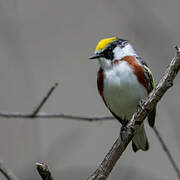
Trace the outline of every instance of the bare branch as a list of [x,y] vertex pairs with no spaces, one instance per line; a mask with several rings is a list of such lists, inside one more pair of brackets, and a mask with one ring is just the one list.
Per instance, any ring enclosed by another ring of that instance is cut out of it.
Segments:
[[[118,160],[121,156],[132,139],[137,130],[149,112],[152,111],[155,106],[160,100],[167,90],[173,85],[173,81],[175,78],[180,68],[180,52],[178,47],[176,48],[177,52],[176,57],[172,60],[169,66],[165,72],[162,78],[155,89],[151,92],[147,99],[142,106],[143,107],[138,107],[137,110],[127,125],[125,130],[123,134],[123,140],[122,142],[120,137],[119,137],[114,144],[100,165],[97,169],[88,179],[89,180],[105,180],[109,175]],[[178,177],[180,180],[179,176]]]
[[[63,114],[53,114],[41,112],[33,117],[34,118],[58,118],[74,120],[79,120],[92,122],[95,121],[113,120],[115,119],[115,118],[111,116],[105,116],[97,117],[99,116],[94,117],[80,116],[69,115]],[[179,170],[178,167],[173,159],[171,154],[159,133],[158,130],[153,128],[158,139],[165,152],[171,163],[177,173],[178,174],[179,174]],[[0,112],[0,117],[13,118],[32,118],[31,114],[30,114],[15,112],[10,113]]]
[[64,119],[81,120],[91,121],[108,120],[115,119],[114,117],[110,116],[95,117],[79,116],[71,115],[60,113],[52,113],[40,112],[32,117],[32,113],[28,113],[12,112],[0,112],[0,117],[9,118],[19,118],[17,119],[24,118],[30,118],[28,119],[36,118],[60,118]]
[[35,117],[43,106],[52,93],[58,85],[58,83],[55,83],[54,86],[51,87],[51,88],[43,99],[37,107],[38,108],[34,108],[36,109],[31,113],[31,117]]
[[54,180],[54,178],[53,178],[49,169],[47,165],[48,164],[42,163],[36,163],[36,168],[38,172],[42,179],[43,180]]
[[[109,153],[105,158],[107,161],[110,157],[110,162],[112,166],[113,167],[109,166],[110,167],[108,171],[104,173],[104,174],[108,173],[106,177],[103,175],[102,177],[102,172],[100,171],[104,171],[103,166],[98,168],[94,175],[99,175],[97,176],[91,176],[90,179],[93,177],[96,179],[102,179],[106,178],[109,174],[115,164],[113,165],[111,161],[114,158],[113,162],[116,163],[120,156],[121,155],[132,138],[136,130],[139,126],[140,123],[142,123],[143,119],[155,104],[160,100],[163,95],[167,90],[169,88],[173,85],[172,83],[175,77],[179,70],[180,62],[179,63],[180,53],[180,48],[176,45],[177,54],[170,64],[163,77],[159,83],[156,89],[149,95],[149,99],[144,103],[143,109],[138,109],[131,121],[132,122],[128,124],[127,128],[126,135],[128,134],[127,142],[123,141],[122,143],[120,139],[117,140]],[[80,120],[84,120],[92,122],[92,121],[107,120],[115,119],[114,117],[110,116],[95,117],[77,116],[59,113],[55,114],[47,113],[43,112],[39,113],[40,110],[49,97],[57,86],[59,84],[55,83],[55,85],[51,88],[38,106],[33,112],[34,113],[29,113],[9,112],[11,113],[4,112],[0,112],[0,117],[11,118],[60,118],[69,119]],[[167,155],[177,174],[180,180],[180,172],[168,149],[158,131],[155,127],[154,131],[163,148]],[[120,154],[116,154],[117,150],[121,145],[121,150],[120,148],[121,153]],[[104,160],[101,165],[105,164],[106,166],[107,164],[108,163]],[[100,174],[97,173],[100,172]],[[124,147],[123,145],[124,142]]]
[[0,171],[7,179],[8,180],[19,180],[13,172],[6,166],[2,160],[0,160]]

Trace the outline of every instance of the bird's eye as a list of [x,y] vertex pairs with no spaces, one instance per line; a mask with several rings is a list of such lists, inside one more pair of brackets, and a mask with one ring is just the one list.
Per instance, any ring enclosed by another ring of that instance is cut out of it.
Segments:
[[103,57],[109,60],[113,60],[114,56],[113,52],[112,49],[113,51],[112,47],[108,47],[103,53]]
[[106,50],[111,51],[112,51],[112,47],[110,47]]

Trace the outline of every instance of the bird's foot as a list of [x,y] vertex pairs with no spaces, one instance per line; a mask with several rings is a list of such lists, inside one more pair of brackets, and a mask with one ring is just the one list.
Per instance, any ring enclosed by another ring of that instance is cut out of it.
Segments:
[[125,138],[126,133],[127,129],[127,126],[126,128],[127,123],[126,123],[122,124],[122,126],[120,131],[120,135],[122,142]]
[[143,105],[144,105],[145,100],[143,99],[141,99],[140,101],[139,99],[138,106],[139,107],[142,109],[144,109]]

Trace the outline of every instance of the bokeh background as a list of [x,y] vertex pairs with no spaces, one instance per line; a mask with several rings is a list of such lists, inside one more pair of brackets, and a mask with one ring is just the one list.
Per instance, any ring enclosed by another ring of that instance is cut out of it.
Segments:
[[[87,57],[93,52],[98,41],[104,37],[117,36],[130,40],[142,57],[147,61],[151,68],[157,83],[174,54],[174,44],[180,44],[180,25],[179,21],[180,15],[180,0],[153,0],[149,1],[139,0],[33,0],[0,0],[0,83],[1,87],[0,94],[0,111],[6,111],[31,112],[41,100],[48,90],[56,82],[60,82],[58,87],[43,108],[42,112],[61,113],[90,116],[110,115],[97,92],[96,83],[96,73],[98,69],[98,62],[89,61]],[[12,119],[0,118],[0,157],[14,172],[20,179],[29,180],[40,180],[39,176],[35,169],[35,162],[40,161],[47,162],[56,179],[86,179],[102,160],[116,139],[119,134],[120,125],[117,121],[93,122],[94,123],[73,120],[55,119]],[[147,152],[140,151],[135,154],[129,146],[110,175],[109,179],[158,180],[177,179],[174,171],[152,130],[146,125],[151,149]],[[173,87],[162,99],[158,106],[156,124],[178,165],[180,166],[180,125],[179,116],[180,98],[179,94],[180,88],[180,76],[178,75]],[[0,175],[0,179],[4,180],[4,176]]]

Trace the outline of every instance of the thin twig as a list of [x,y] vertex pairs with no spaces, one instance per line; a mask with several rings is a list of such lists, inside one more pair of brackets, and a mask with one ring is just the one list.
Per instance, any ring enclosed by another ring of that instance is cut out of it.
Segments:
[[45,96],[37,107],[38,108],[34,108],[36,109],[31,113],[31,117],[35,117],[43,106],[52,93],[58,85],[58,83],[55,83],[54,86],[52,86],[50,90],[47,92],[46,96]]
[[36,168],[38,172],[42,179],[43,180],[54,180],[54,178],[53,178],[49,169],[46,163],[36,163]]
[[[54,114],[42,112],[41,112],[39,113],[33,117],[34,118],[58,118],[74,120],[79,120],[92,122],[95,121],[113,120],[116,119],[112,116],[105,116],[97,117],[99,116],[94,117],[80,116],[71,115],[61,114]],[[164,142],[157,129],[153,129],[159,141],[171,163],[178,175],[179,175],[179,171],[178,167],[172,157],[172,156],[169,151],[167,146]],[[4,112],[0,112],[0,117],[13,118],[32,118],[32,114],[31,116],[31,114],[15,112],[8,113]]]
[[162,137],[156,127],[154,125],[153,131],[154,129],[154,132],[156,135],[159,141],[162,146],[163,149],[167,155],[167,156],[171,163],[173,167],[176,172],[179,179],[180,179],[180,172],[177,165],[172,156],[163,139],[162,138]]
[[[160,82],[157,87],[155,91],[152,92],[148,99],[145,103],[143,109],[138,110],[134,117],[132,119],[130,123],[128,124],[127,129],[128,134],[127,139],[122,142],[120,139],[117,140],[110,151],[107,155],[103,162],[102,162],[100,167],[96,170],[94,174],[96,176],[90,176],[90,179],[106,179],[114,166],[116,162],[119,158],[132,138],[134,133],[140,124],[136,125],[135,122],[140,122],[142,121],[142,117],[145,117],[148,111],[150,111],[154,103],[155,104],[156,104],[167,90],[169,88],[173,85],[172,82],[179,70],[180,62],[179,60],[180,56],[180,48],[176,46],[177,54],[176,58],[174,58],[170,64],[169,68],[166,70],[165,74]],[[5,112],[0,112],[0,117],[13,118],[60,118],[82,120],[91,121],[108,120],[113,119],[115,118],[111,116],[97,117],[75,116],[71,115],[61,114],[39,113],[40,110],[46,101],[52,93],[57,86],[57,82],[48,92],[36,109],[31,113],[25,113],[13,112],[9,113]],[[179,178],[180,180],[180,175],[179,170],[172,157],[162,138],[159,134],[157,129],[155,127],[154,131],[161,144],[169,159],[173,166],[176,171]],[[109,169],[104,169],[105,166],[109,167],[107,168]],[[166,86],[162,88],[164,82],[165,85]],[[109,161],[110,165],[109,166],[107,161]],[[150,103],[148,105],[148,100],[149,100]],[[128,127],[129,129],[131,128],[132,129],[128,131]],[[146,111],[144,115],[144,110]],[[121,147],[119,150],[119,146]],[[143,114],[142,116],[140,115]],[[120,151],[119,153],[117,152]]]
[[[32,117],[32,114],[27,113],[11,112],[12,113],[4,112],[0,112],[0,117],[11,118],[59,118],[75,120],[84,120],[92,122],[94,121],[111,120],[115,119],[115,118],[111,116],[93,117],[81,116],[77,116],[65,114],[57,113],[58,114],[53,114],[49,113],[41,112],[37,114]],[[179,171],[178,167],[173,159],[171,154],[166,145],[163,141],[162,137],[160,137],[160,134],[159,134],[157,129],[154,129],[156,135],[165,152],[171,163],[178,175],[179,177]]]
[[[118,160],[121,156],[132,139],[137,130],[149,112],[151,112],[156,105],[160,100],[167,90],[173,85],[173,81],[175,78],[180,68],[180,53],[179,48],[176,48],[177,52],[176,56],[171,62],[169,66],[165,72],[162,78],[155,89],[151,92],[147,99],[142,106],[142,107],[139,106],[131,119],[128,123],[124,131],[123,132],[123,140],[119,137],[114,144],[100,165],[95,172],[92,173],[88,179],[89,180],[103,180],[107,179],[107,178]],[[180,180],[179,177],[177,178]]]
[[52,113],[40,112],[34,116],[32,118],[32,113],[28,113],[12,112],[0,112],[0,117],[9,118],[19,118],[17,119],[24,118],[22,119],[26,118],[30,119],[35,118],[60,118],[64,119],[81,120],[86,120],[91,122],[91,121],[108,120],[114,119],[114,117],[110,116],[95,117],[79,116],[66,114],[60,113]]
[[[116,119],[112,116],[104,116],[100,117],[96,116],[97,117],[78,116],[71,115],[59,114],[53,114],[41,112],[37,115],[32,118],[34,118],[62,118],[74,120],[79,120],[92,122],[95,121],[109,120],[113,120]],[[162,138],[162,137],[158,131],[156,127],[153,128],[153,129],[164,151],[167,155],[167,156],[171,163],[174,169],[177,173],[178,176],[180,176],[180,173],[178,167],[173,158],[167,146]],[[31,114],[24,114],[16,112],[12,113],[6,113],[2,112],[4,113],[0,113],[0,117],[2,115],[3,117],[12,118],[31,118]]]
[[0,171],[7,179],[8,180],[19,180],[13,172],[6,166],[2,160],[0,160]]

